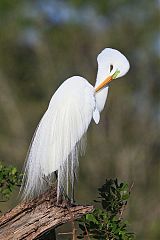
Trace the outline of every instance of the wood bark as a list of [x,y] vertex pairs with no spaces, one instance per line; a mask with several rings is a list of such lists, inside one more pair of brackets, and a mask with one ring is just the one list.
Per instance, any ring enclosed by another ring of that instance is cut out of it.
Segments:
[[56,189],[51,188],[46,192],[39,197],[35,199],[18,205],[14,208],[0,217],[0,240],[20,240],[25,239],[29,240],[33,239],[37,239],[44,234],[50,230],[55,228],[67,222],[75,220],[88,213],[93,211],[93,206],[83,206],[79,205],[73,206],[68,206],[63,202],[60,207],[56,205]]

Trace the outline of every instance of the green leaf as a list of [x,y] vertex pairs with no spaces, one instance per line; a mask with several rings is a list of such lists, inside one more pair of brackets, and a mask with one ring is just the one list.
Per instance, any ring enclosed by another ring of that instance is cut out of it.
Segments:
[[88,232],[91,237],[91,239],[112,240],[110,239],[119,240],[132,240],[134,239],[134,235],[128,232],[127,229],[128,223],[122,219],[119,219],[119,214],[121,210],[122,207],[127,204],[127,201],[130,195],[128,188],[128,184],[124,183],[119,183],[117,179],[114,180],[110,179],[106,180],[105,184],[103,184],[101,188],[98,189],[99,194],[98,199],[99,200],[94,202],[101,204],[101,206],[93,211],[93,213],[88,214],[84,217],[79,220],[79,227],[83,233],[79,235],[79,239],[82,239],[82,236],[86,236],[86,232],[83,223],[86,225],[87,229]]

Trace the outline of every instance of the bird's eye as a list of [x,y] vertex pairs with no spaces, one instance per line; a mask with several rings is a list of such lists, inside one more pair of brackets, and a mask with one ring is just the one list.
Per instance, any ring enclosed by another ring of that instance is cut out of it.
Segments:
[[112,63],[110,66],[110,73],[112,71],[113,67]]

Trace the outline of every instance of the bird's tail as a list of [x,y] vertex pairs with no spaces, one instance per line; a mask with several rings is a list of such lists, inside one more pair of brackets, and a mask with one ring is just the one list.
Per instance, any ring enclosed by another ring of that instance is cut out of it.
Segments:
[[[46,191],[48,187],[52,184],[54,176],[54,172],[58,170],[57,193],[57,199],[62,192],[68,196],[70,196],[73,188],[74,183],[74,179],[77,178],[77,169],[79,165],[78,160],[78,156],[80,152],[81,156],[85,151],[86,141],[85,133],[83,137],[77,138],[71,134],[71,130],[74,126],[67,113],[67,108],[65,108],[65,116],[67,115],[67,117],[59,118],[56,114],[56,112],[54,112],[49,108],[44,115],[39,124],[36,130],[31,143],[28,153],[24,169],[24,173],[21,190],[20,189],[21,195],[23,200],[27,200],[35,197]],[[75,131],[80,124],[75,124]],[[61,112],[61,116],[64,114]],[[68,123],[68,128],[66,127]]]
[[50,138],[52,137],[52,119],[48,113],[49,112],[46,112],[40,122],[36,130],[31,143],[29,149],[24,167],[24,172],[21,189],[20,188],[21,197],[23,200],[27,200],[35,197],[39,195],[46,190],[49,186],[53,178],[53,174],[50,174],[53,172],[57,170],[53,166],[51,173],[49,170],[50,167],[48,162],[47,161],[47,155],[48,153],[46,149],[47,144],[50,142]]

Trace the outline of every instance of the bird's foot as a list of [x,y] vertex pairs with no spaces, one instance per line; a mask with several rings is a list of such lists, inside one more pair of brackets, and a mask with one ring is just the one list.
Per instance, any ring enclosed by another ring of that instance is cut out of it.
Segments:
[[68,197],[64,199],[61,198],[60,200],[59,198],[56,204],[57,207],[68,208],[77,206],[78,204],[75,203],[75,201],[70,200]]

